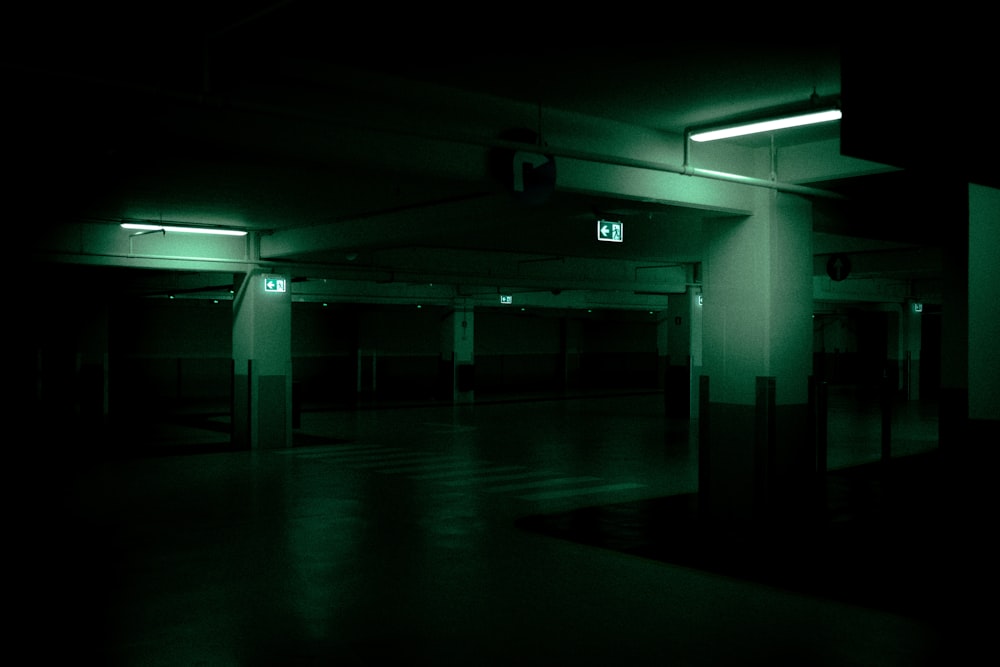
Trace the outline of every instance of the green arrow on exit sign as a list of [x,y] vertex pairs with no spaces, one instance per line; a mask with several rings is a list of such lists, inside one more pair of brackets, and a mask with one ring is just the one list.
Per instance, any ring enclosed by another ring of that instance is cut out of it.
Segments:
[[623,224],[619,221],[598,220],[597,227],[597,237],[599,241],[618,242],[623,242]]
[[266,277],[264,283],[265,292],[277,292],[281,293],[286,292],[286,281],[284,278],[274,277]]

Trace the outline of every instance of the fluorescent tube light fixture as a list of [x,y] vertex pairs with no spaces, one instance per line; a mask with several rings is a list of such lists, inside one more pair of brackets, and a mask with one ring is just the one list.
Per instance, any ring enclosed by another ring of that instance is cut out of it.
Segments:
[[121,228],[150,232],[163,231],[161,232],[193,233],[215,235],[238,236],[245,236],[248,232],[240,230],[204,227],[191,227],[171,225],[162,225],[147,223],[121,223]]
[[842,116],[841,109],[825,109],[777,118],[752,121],[739,124],[691,132],[688,137],[693,141],[704,142],[725,139],[752,134],[839,120]]

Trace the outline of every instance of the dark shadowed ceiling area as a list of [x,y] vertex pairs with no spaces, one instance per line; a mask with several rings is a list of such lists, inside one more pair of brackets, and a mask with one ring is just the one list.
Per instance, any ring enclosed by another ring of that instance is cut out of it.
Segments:
[[[569,136],[593,154],[566,158],[617,165],[643,133],[668,145],[694,126],[744,116],[760,110],[804,106],[814,99],[842,101],[846,49],[839,41],[810,38],[766,45],[760,40],[629,40],[614,34],[572,37],[572,21],[556,36],[541,22],[494,15],[444,24],[433,16],[380,7],[349,14],[329,4],[312,2],[242,3],[213,0],[116,6],[19,7],[10,25],[17,36],[5,45],[3,65],[9,96],[3,118],[12,138],[9,155],[15,166],[10,184],[21,230],[48,261],[46,250],[53,225],[80,222],[112,230],[125,218],[223,225],[260,233],[261,256],[302,283],[336,277],[378,284],[435,279],[472,284],[564,289],[614,283],[602,271],[639,273],[641,266],[693,266],[700,260],[699,225],[717,211],[640,197],[556,187],[539,206],[512,197],[490,162],[514,140],[540,152],[563,148]],[[896,163],[834,176],[805,185],[837,196],[816,196],[815,253],[891,253],[881,266],[895,275],[924,278],[937,274],[937,223],[912,201],[913,192],[947,191],[924,179],[916,187]],[[734,150],[771,147],[772,152],[841,141],[842,122],[816,129],[793,131],[733,143]],[[635,242],[615,247],[594,242],[594,225],[601,217],[625,220]],[[171,268],[144,274],[178,281]],[[148,239],[130,239],[127,258]]]

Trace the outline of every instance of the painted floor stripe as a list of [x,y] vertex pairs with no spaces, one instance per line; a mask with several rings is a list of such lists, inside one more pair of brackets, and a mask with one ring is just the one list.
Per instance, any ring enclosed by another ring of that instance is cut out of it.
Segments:
[[351,451],[315,452],[304,453],[300,454],[301,458],[336,460],[338,461],[358,458],[369,457],[375,455],[390,455],[406,451],[399,448],[368,447],[370,448],[361,448]]
[[401,460],[422,460],[431,458],[437,455],[422,452],[402,451],[387,453],[375,452],[355,456],[330,459],[332,463],[342,463],[346,465],[373,463],[376,465],[390,465]]
[[479,428],[471,425],[461,425],[450,423],[428,422],[424,422],[422,426],[431,427],[441,433],[452,434],[474,432]]
[[398,460],[392,460],[393,457],[378,457],[378,459],[366,460],[362,460],[356,463],[352,462],[347,463],[350,467],[366,469],[371,468],[384,468],[388,466],[392,466],[399,467],[407,465],[424,465],[436,462],[444,462],[449,459],[440,455],[427,453],[413,453],[411,454],[397,456]]
[[[523,470],[523,466],[494,466],[493,464],[485,463],[483,464],[474,464],[475,467],[454,471],[448,471],[414,475],[411,476],[412,479],[421,480],[431,480],[446,479],[450,477],[461,477],[461,481],[467,480],[471,483],[476,483],[482,480],[485,473],[507,472],[515,470]],[[481,477],[473,479],[469,479],[469,475],[477,475]]]
[[382,445],[364,442],[360,443],[341,444],[332,446],[318,447],[313,449],[322,450],[335,453],[340,452],[348,452],[352,450],[390,449],[399,449],[397,448],[388,448]]
[[[337,446],[324,445],[312,447],[298,447],[272,450],[277,454],[286,455],[292,455],[305,457],[317,455],[332,456],[354,453],[358,451],[368,451],[383,450],[388,449],[378,445],[364,444],[354,444],[350,445],[335,445]],[[387,448],[390,449],[399,449],[397,448]]]
[[377,468],[375,472],[384,473],[415,473],[439,471],[446,469],[454,469],[459,468],[469,473],[470,466],[481,465],[469,462],[468,460],[454,460],[452,461],[428,462],[410,464],[386,468]]
[[588,482],[599,481],[601,478],[593,477],[563,477],[559,478],[538,481],[534,482],[527,482],[519,484],[510,484],[491,487],[487,490],[491,492],[503,492],[516,491],[538,487],[553,486],[583,482]]
[[393,448],[379,447],[366,450],[330,454],[330,458],[337,459],[349,459],[376,456],[396,456],[407,455],[415,452],[402,448]]
[[[552,473],[544,471],[528,471],[520,473],[510,474],[486,475],[474,478],[467,478],[444,483],[449,486],[464,486],[481,484],[495,482],[503,482],[542,476],[551,476]],[[523,470],[523,467],[513,466],[511,467]]]
[[527,500],[544,500],[561,498],[591,494],[611,492],[641,488],[646,485],[635,483],[620,483],[593,487],[589,487],[573,489],[566,489],[549,491],[517,496],[517,498]]

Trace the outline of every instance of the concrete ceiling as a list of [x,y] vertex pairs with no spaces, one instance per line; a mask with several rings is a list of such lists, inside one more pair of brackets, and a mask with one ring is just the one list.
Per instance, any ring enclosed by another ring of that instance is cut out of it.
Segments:
[[[442,29],[393,37],[331,13],[328,6],[310,2],[238,3],[145,3],[134,9],[67,8],[58,20],[21,8],[22,41],[7,47],[3,65],[11,101],[4,111],[13,140],[15,210],[31,225],[26,233],[41,258],[144,268],[143,290],[177,288],[179,269],[206,287],[220,282],[212,264],[135,262],[135,245],[148,239],[110,240],[122,219],[227,225],[258,233],[262,261],[291,275],[303,294],[339,279],[360,295],[372,285],[450,283],[455,293],[518,288],[550,292],[572,289],[682,287],[701,255],[700,225],[713,215],[732,215],[735,209],[597,188],[555,186],[541,204],[513,196],[491,165],[516,144],[569,161],[628,169],[628,159],[647,166],[680,165],[684,131],[693,126],[808,102],[811,95],[837,100],[841,93],[841,45],[813,40],[775,45],[699,40],[626,48],[612,41],[548,39],[522,28],[521,35],[482,38],[468,25],[459,38]],[[896,275],[934,276],[937,261],[914,251],[935,244],[909,229],[848,225],[839,200],[820,196],[815,252],[886,252],[919,258],[911,268],[892,262]],[[838,144],[839,122],[816,130],[781,133],[729,146],[736,153],[770,147],[809,162],[794,148]],[[855,172],[829,172],[829,178],[802,185],[837,192],[889,177],[895,168],[857,161]],[[596,220],[603,217],[626,221],[630,244],[595,243]],[[52,241],[51,225],[69,226],[83,252],[66,252],[66,240]]]

